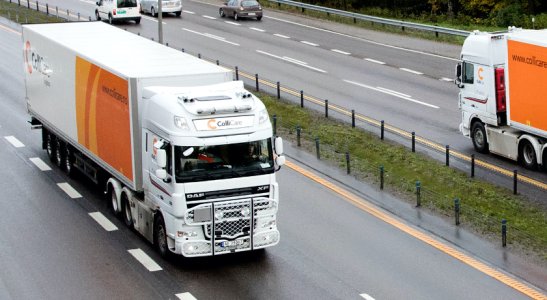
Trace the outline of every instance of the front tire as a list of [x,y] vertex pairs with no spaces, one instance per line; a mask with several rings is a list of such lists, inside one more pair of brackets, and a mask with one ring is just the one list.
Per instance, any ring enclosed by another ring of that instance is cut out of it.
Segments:
[[532,170],[536,170],[538,165],[537,163],[537,159],[536,152],[531,142],[527,140],[522,140],[522,141],[519,146],[519,160],[522,166],[523,166],[528,169]]
[[487,153],[489,152],[486,133],[485,127],[483,123],[479,121],[473,123],[471,131],[471,136],[475,150],[480,153]]
[[182,11],[179,11],[175,13],[176,17],[181,17]]
[[226,15],[223,9],[221,7],[219,10],[219,14],[221,18],[227,17],[226,16]]
[[101,21],[101,18],[99,13],[97,9],[95,12],[96,19],[97,21]]
[[111,26],[113,23],[113,18],[111,14],[109,14],[108,17],[108,21]]
[[137,25],[140,24],[141,20],[141,18],[139,18],[135,20],[135,22]]
[[165,259],[169,259],[171,253],[168,247],[167,240],[167,235],[164,221],[163,217],[160,215],[156,218],[154,226],[154,244],[156,247],[160,255]]
[[237,13],[234,13],[234,20],[237,21],[239,20],[239,17]]

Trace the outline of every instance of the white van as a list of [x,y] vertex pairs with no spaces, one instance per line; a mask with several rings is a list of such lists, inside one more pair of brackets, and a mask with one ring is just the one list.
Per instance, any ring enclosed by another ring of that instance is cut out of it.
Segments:
[[140,10],[137,0],[100,0],[96,3],[97,7],[95,11],[95,15],[97,20],[105,19],[111,24],[116,21],[128,21],[132,20],[139,24],[141,19]]
[[[178,17],[180,17],[182,12],[182,0],[162,0],[162,13],[174,13]],[[154,17],[156,17],[158,13],[159,0],[140,0],[141,13],[150,13]]]

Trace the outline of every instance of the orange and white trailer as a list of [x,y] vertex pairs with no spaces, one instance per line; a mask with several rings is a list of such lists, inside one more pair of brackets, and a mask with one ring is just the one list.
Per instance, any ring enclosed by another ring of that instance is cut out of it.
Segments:
[[279,193],[274,171],[284,162],[281,138],[272,138],[272,129],[265,106],[261,101],[245,89],[242,82],[233,80],[232,71],[100,22],[23,25],[23,47],[26,99],[33,128],[41,128],[43,145],[51,160],[70,175],[78,171],[103,186],[113,212],[122,216],[126,224],[155,244],[163,256],[173,253],[189,256],[204,256],[254,250],[275,245],[280,241],[276,221]]
[[456,67],[456,83],[460,89],[459,104],[462,114],[461,132],[472,139],[475,149],[483,153],[491,152],[519,162],[528,168],[533,169],[547,165],[547,95],[543,89],[544,85],[547,81],[547,30],[525,30],[510,27],[507,33],[488,33],[476,31],[467,37],[462,48],[461,57],[462,62]]

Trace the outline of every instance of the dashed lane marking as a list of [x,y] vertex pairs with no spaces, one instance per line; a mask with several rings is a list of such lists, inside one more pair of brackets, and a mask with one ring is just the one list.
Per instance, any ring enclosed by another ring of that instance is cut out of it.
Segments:
[[174,295],[181,300],[197,300],[191,293],[187,292],[183,293],[181,293]]
[[127,251],[138,261],[147,269],[151,272],[163,270],[157,263],[148,256],[145,252],[140,249],[131,249]]
[[37,167],[42,171],[48,171],[52,170],[44,161],[37,157],[29,158],[29,160]]
[[65,182],[63,183],[59,183],[57,184],[67,195],[73,199],[80,198],[83,196],[75,190],[71,185]]
[[107,231],[113,231],[118,230],[117,226],[116,226],[109,220],[100,212],[94,212],[88,214]]
[[5,136],[4,138],[15,147],[17,148],[21,148],[26,146],[15,137],[13,136]]

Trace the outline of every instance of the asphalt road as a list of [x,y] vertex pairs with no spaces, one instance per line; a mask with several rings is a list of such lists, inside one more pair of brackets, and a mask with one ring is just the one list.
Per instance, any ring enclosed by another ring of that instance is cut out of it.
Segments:
[[[134,299],[289,299],[385,299],[406,298],[429,299],[527,299],[525,295],[518,291],[521,281],[488,265],[467,252],[412,225],[370,204],[363,193],[350,196],[341,187],[332,187],[329,179],[309,179],[309,170],[301,170],[299,164],[286,166],[278,175],[281,191],[279,225],[282,236],[280,244],[262,253],[189,260],[180,259],[170,262],[162,260],[144,239],[125,228],[122,222],[109,213],[100,190],[85,180],[72,180],[50,165],[41,145],[39,132],[30,130],[25,108],[20,35],[2,25],[0,29],[0,73],[3,79],[0,83],[0,168],[3,216],[0,220],[0,299],[100,299],[111,298]],[[152,271],[131,252],[136,249],[154,262]]]
[[[164,16],[164,43],[221,63],[270,80],[319,98],[369,116],[433,141],[441,145],[449,145],[451,149],[470,155],[475,154],[476,159],[489,162],[511,172],[516,169],[519,174],[533,178],[543,183],[547,182],[547,172],[525,170],[514,162],[497,156],[475,153],[470,139],[462,136],[458,129],[461,114],[457,106],[457,96],[458,90],[451,80],[460,50],[459,46],[360,29],[348,26],[283,14],[268,10],[262,21],[244,20],[236,22],[232,19],[218,17],[218,11],[221,1],[206,0],[202,1],[184,1],[182,18],[171,15]],[[51,7],[63,7],[62,13],[69,9],[73,17],[79,11],[84,20],[94,13],[94,0],[47,0]],[[158,40],[157,19],[145,15],[140,25],[129,23],[116,26]],[[544,190],[521,184],[519,191],[541,205],[547,207],[547,198]],[[512,189],[512,178],[488,170],[476,175],[508,188]],[[418,144],[418,151],[426,152],[441,161],[445,155],[431,152]],[[469,162],[451,164],[469,172]],[[306,104],[321,111],[324,109],[318,105]],[[410,144],[407,140],[395,139],[403,143]]]

